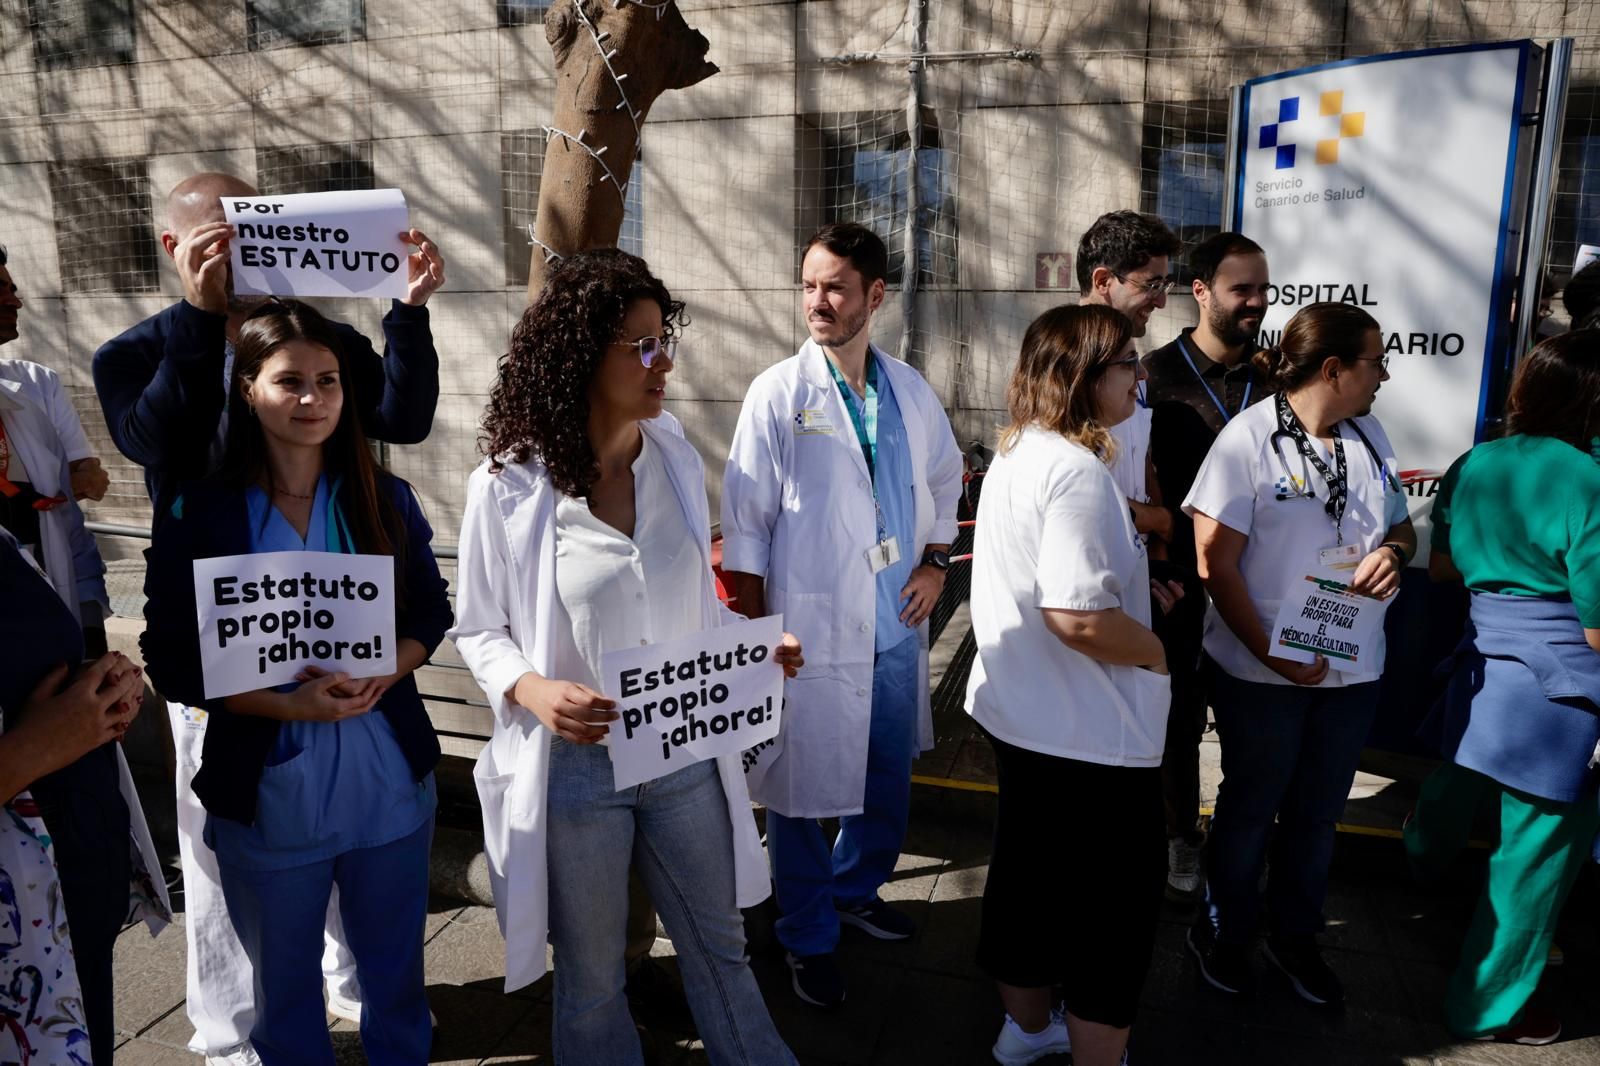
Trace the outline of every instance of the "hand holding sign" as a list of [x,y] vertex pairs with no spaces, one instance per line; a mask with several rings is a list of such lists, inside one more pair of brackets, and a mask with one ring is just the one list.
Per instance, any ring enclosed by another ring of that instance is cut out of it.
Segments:
[[173,250],[174,260],[186,301],[196,308],[215,314],[226,314],[228,309],[228,242],[235,234],[234,228],[229,222],[208,222],[195,227]]
[[1386,547],[1380,547],[1361,560],[1350,583],[1350,592],[1380,599],[1387,599],[1399,590],[1403,566],[1398,555]]
[[425,305],[430,295],[441,287],[445,280],[444,261],[437,247],[421,230],[413,228],[399,235],[402,242],[416,247],[418,251],[408,256],[408,292],[402,302],[408,305],[420,307]]

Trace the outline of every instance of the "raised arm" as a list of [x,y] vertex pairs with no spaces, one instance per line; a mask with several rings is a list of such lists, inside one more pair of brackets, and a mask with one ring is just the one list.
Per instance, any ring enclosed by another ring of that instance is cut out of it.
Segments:
[[136,464],[174,476],[200,475],[217,433],[226,397],[225,364],[225,315],[206,312],[184,301],[104,344],[93,359],[94,383],[110,435],[119,451]]

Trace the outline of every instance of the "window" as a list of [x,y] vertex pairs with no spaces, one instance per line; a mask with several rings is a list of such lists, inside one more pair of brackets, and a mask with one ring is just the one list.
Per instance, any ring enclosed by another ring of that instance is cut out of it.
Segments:
[[1182,241],[1185,251],[1221,230],[1225,189],[1227,104],[1201,102],[1170,104],[1152,103],[1147,105],[1141,158],[1142,210],[1160,216]]
[[1556,178],[1556,190],[1551,221],[1551,238],[1547,262],[1552,270],[1564,273],[1572,268],[1580,244],[1600,245],[1600,90],[1579,87],[1569,94]]
[[542,23],[546,12],[550,6],[551,0],[496,0],[495,4],[498,26],[505,27],[538,24]]
[[283,46],[339,44],[365,39],[364,0],[246,0],[247,46],[251,51]]
[[[903,111],[829,113],[797,116],[796,273],[798,279],[800,250],[811,233],[828,222],[855,221],[867,226],[883,238],[889,248],[889,284],[903,283],[907,224],[914,226],[918,284],[956,285],[958,277],[955,151],[943,147],[944,138],[935,111],[924,108],[918,145],[913,149]],[[913,191],[917,202],[914,214],[911,209]]]
[[28,0],[28,22],[32,30],[36,63],[40,68],[49,70],[134,62],[134,26],[131,0]]
[[159,251],[149,213],[150,195],[145,160],[81,161],[49,164],[48,174],[63,288],[68,293],[116,292],[121,294],[158,291]]
[[[531,253],[528,228],[536,219],[547,134],[541,129],[502,133],[501,141],[502,223],[504,238],[504,269],[507,286],[526,286]],[[635,255],[643,255],[643,150],[636,157],[626,190],[624,213],[616,247]],[[613,195],[607,183],[594,190],[597,195]]]
[[376,187],[370,142],[339,143],[256,149],[257,186],[263,195],[372,189]]

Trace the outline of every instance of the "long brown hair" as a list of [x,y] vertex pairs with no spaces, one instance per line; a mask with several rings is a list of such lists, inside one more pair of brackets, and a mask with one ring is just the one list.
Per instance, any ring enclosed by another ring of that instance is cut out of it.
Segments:
[[290,342],[301,340],[327,349],[337,358],[343,401],[335,430],[322,445],[323,468],[330,477],[342,479],[341,506],[357,552],[395,556],[398,573],[403,573],[405,534],[403,522],[388,490],[379,487],[381,469],[374,459],[358,415],[351,373],[341,340],[320,313],[307,304],[291,300],[273,300],[261,306],[242,323],[234,346],[226,450],[219,478],[242,487],[262,483],[270,492],[275,488],[266,455],[265,436],[257,419],[248,415],[244,389],[255,381],[265,361]]
[[1589,453],[1595,436],[1600,436],[1600,329],[1578,329],[1541,341],[1518,367],[1507,401],[1506,433],[1554,437]]
[[1110,461],[1114,451],[1113,438],[1097,418],[1093,384],[1108,363],[1116,358],[1133,336],[1132,322],[1123,313],[1105,305],[1081,304],[1053,308],[1040,315],[1028,326],[1007,393],[1010,422],[1000,434],[999,451],[1008,453],[1024,429],[1033,424],[1055,431]]
[[1321,302],[1306,306],[1292,316],[1284,328],[1278,344],[1257,352],[1251,360],[1273,390],[1288,393],[1295,391],[1316,377],[1327,358],[1335,357],[1348,366],[1362,355],[1368,333],[1380,328],[1376,319],[1361,307],[1337,302]]

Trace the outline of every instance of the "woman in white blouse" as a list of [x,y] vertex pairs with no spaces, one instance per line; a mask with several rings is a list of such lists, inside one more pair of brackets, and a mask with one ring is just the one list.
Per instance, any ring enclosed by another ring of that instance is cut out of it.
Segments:
[[[1142,374],[1128,318],[1110,307],[1082,305],[1052,308],[1030,324],[1008,391],[1009,422],[987,475],[977,514],[970,611],[978,649],[967,692],[967,708],[988,735],[996,754],[1000,792],[994,848],[984,898],[978,964],[997,981],[1007,1015],[992,1053],[1005,1066],[1071,1051],[1078,1066],[1111,1066],[1122,1059],[1151,953],[1163,895],[1166,837],[1160,773],[1169,696],[1163,647],[1150,628],[1152,594],[1167,609],[1182,590],[1154,584],[1127,503],[1108,467],[1115,450],[1108,429],[1133,415]],[[1064,989],[1064,1012],[1052,1010],[1051,989]]]
[[[456,645],[495,709],[495,731],[476,768],[495,898],[507,946],[507,990],[523,986],[544,973],[547,937],[555,950],[554,1049],[557,1062],[622,1066],[643,1061],[623,990],[629,865],[642,877],[676,946],[689,1005],[712,1063],[767,1066],[795,1061],[774,1027],[746,959],[740,907],[753,906],[770,888],[738,755],[696,763],[645,784],[617,791],[604,739],[617,714],[598,681],[604,652],[691,634],[739,617],[718,604],[710,564],[710,531],[702,462],[662,403],[684,311],[641,260],[614,249],[568,256],[515,328],[483,421],[484,464],[471,476],[461,537]],[[791,675],[801,663],[798,643],[787,636],[776,657]]]

